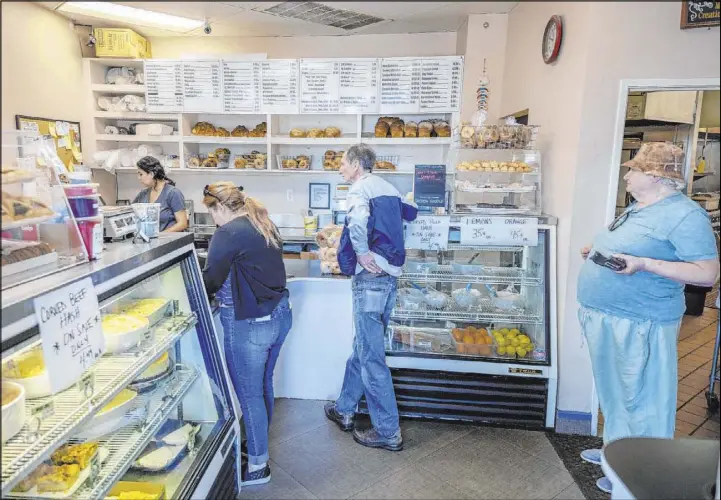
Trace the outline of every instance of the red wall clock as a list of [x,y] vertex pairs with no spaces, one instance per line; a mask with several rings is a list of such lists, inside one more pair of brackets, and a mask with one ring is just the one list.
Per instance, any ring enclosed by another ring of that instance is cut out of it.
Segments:
[[562,20],[560,16],[554,15],[550,19],[545,27],[542,44],[542,55],[545,63],[550,64],[555,61],[558,57],[560,50],[563,32]]

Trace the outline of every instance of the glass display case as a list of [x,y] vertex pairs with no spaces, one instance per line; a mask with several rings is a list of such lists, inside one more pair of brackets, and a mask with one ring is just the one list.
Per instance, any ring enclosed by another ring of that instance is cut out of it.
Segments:
[[36,134],[17,131],[2,131],[2,290],[87,261],[88,257],[75,220],[68,209],[68,202],[58,177],[57,164],[64,168],[54,148],[52,141]]
[[[2,435],[2,498],[217,498],[220,491],[232,496],[239,491],[240,431],[231,400],[228,380],[214,331],[212,316],[193,249],[192,234],[166,236],[147,244],[118,243],[109,245],[100,261],[52,275],[42,284],[35,282],[13,288],[2,297],[2,321],[3,429],[10,420],[14,427]],[[53,394],[43,356],[42,339],[33,310],[33,299],[89,276],[93,281],[98,298],[106,353],[73,384]]]
[[499,149],[481,149],[453,148],[449,154],[448,165],[455,167],[455,182],[452,201],[454,213],[518,214],[541,215],[541,161],[539,152],[531,150]]

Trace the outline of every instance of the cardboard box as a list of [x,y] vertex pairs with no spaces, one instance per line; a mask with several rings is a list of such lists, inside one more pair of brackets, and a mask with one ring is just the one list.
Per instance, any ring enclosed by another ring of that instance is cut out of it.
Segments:
[[318,254],[314,252],[301,252],[300,257],[301,260],[318,260],[319,258]]
[[117,497],[122,492],[126,492],[135,491],[153,495],[155,495],[155,500],[165,500],[166,497],[165,492],[165,486],[162,484],[146,482],[138,482],[120,481],[115,484],[106,497]]
[[108,57],[131,58],[148,59],[152,57],[150,42],[130,29],[96,28],[94,34],[96,41],[95,51],[97,57]]

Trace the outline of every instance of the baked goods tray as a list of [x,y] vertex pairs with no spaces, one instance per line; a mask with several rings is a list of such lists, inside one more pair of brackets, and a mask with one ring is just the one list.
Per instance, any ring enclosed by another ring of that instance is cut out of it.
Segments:
[[83,500],[92,500],[103,498],[133,464],[183,399],[199,375],[195,369],[189,366],[178,365],[173,376],[161,390],[143,395],[141,404],[145,404],[148,409],[146,421],[142,425],[125,427],[114,434],[98,441],[99,445],[108,449],[110,453],[107,462],[101,467],[97,481],[93,484],[86,484],[75,494],[74,499]]
[[55,395],[37,399],[26,404],[27,424],[19,433],[3,445],[0,472],[2,480],[2,497],[8,495],[16,484],[47,458],[85,423],[152,364],[154,360],[173,345],[198,322],[194,313],[166,318],[154,328],[147,346],[121,354],[101,357],[92,369],[94,376],[94,391],[88,400],[78,384]]
[[[166,384],[162,393],[155,392],[142,396],[142,401],[138,404],[144,404],[148,409],[146,421],[137,426],[129,426],[121,429],[115,433],[96,441],[100,447],[108,450],[108,457],[102,465],[94,481],[87,481],[72,495],[72,499],[82,499],[93,500],[104,497],[129,468],[135,460],[142,452],[187,393],[190,388],[198,377],[198,372],[190,367],[178,366],[172,379]],[[12,493],[7,497],[15,497],[16,493]]]
[[449,301],[450,305],[439,309],[432,308],[425,305],[415,308],[402,308],[400,302],[396,304],[391,316],[393,319],[404,320],[414,319],[421,320],[444,320],[470,322],[476,323],[481,322],[502,322],[524,324],[540,324],[543,320],[542,315],[533,310],[518,308],[510,310],[502,310],[495,308],[490,300],[481,300],[480,306],[469,310],[456,307]]
[[1,272],[1,276],[4,277],[23,272],[39,267],[54,264],[58,261],[58,256],[57,252],[52,252],[47,254],[42,255],[10,264],[2,265]]
[[39,217],[19,219],[11,221],[3,221],[1,227],[3,231],[18,228],[45,223],[59,217],[59,214],[55,213]]

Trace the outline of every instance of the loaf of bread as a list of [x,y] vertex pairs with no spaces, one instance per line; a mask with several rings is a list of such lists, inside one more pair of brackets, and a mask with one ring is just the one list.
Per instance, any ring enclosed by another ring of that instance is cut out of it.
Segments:
[[374,169],[379,170],[384,170],[388,171],[389,170],[393,171],[397,168],[396,167],[393,163],[386,161],[376,161],[374,167]]
[[405,124],[404,131],[404,136],[409,138],[413,138],[418,137],[418,126],[416,122],[410,121]]
[[393,122],[390,126],[390,131],[391,137],[396,138],[402,138],[404,135],[404,121],[399,119]]
[[380,120],[376,124],[374,133],[375,137],[380,138],[384,138],[388,136],[390,131],[390,125],[384,121]]
[[437,137],[450,137],[451,133],[449,124],[445,121],[438,121],[433,124],[433,129]]
[[40,241],[34,242],[20,240],[2,239],[2,266],[15,263],[26,260],[53,252],[53,248],[48,243]]
[[433,130],[433,124],[428,121],[421,121],[418,125],[418,137],[424,137],[426,138],[431,137]]

